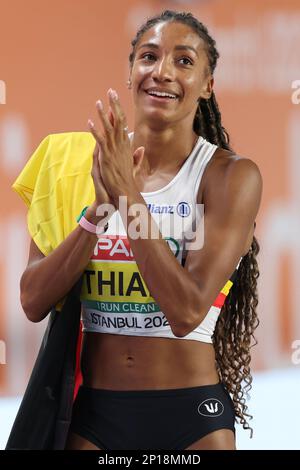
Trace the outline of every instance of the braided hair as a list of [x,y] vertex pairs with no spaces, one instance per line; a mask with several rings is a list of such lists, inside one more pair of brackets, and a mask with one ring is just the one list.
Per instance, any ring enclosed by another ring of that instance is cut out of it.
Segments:
[[[235,281],[221,310],[213,336],[213,342],[215,350],[216,368],[220,379],[227,389],[232,398],[237,418],[245,429],[250,430],[252,438],[253,431],[248,422],[252,417],[247,411],[246,398],[252,386],[252,377],[250,369],[251,354],[250,349],[257,343],[254,336],[254,332],[259,323],[256,308],[258,303],[257,280],[259,273],[256,257],[259,251],[259,243],[254,235],[250,249],[240,262]],[[219,56],[215,41],[209,34],[207,28],[190,13],[166,10],[160,14],[152,17],[139,28],[135,38],[131,42],[132,50],[129,56],[129,61],[131,68],[135,59],[136,46],[144,33],[159,23],[166,22],[178,22],[188,26],[203,39],[207,53],[209,72],[213,75]],[[194,132],[221,148],[231,151],[229,136],[221,121],[221,114],[213,91],[209,99],[199,99],[196,113],[194,118],[193,127]]]

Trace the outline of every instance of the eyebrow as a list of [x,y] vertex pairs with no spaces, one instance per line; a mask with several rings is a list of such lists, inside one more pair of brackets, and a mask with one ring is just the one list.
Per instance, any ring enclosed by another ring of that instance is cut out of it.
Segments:
[[[190,50],[194,52],[199,58],[198,53],[195,48],[191,47],[193,46],[183,45],[177,45],[176,47],[175,45],[175,50]],[[150,43],[145,43],[140,46],[139,48],[148,47],[156,49],[159,49],[159,47],[156,43],[152,43],[148,42]]]

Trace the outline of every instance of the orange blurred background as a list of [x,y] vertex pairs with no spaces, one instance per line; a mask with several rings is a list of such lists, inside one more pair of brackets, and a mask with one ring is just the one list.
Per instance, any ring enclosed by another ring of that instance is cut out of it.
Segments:
[[86,119],[95,117],[95,103],[98,98],[106,99],[106,91],[111,87],[117,90],[128,119],[130,130],[133,123],[133,112],[130,95],[126,87],[130,42],[139,26],[149,17],[165,8],[191,11],[205,24],[216,41],[221,56],[215,75],[215,90],[223,118],[223,123],[229,132],[236,152],[255,161],[260,168],[264,182],[263,199],[257,223],[256,234],[261,244],[259,293],[260,297],[259,311],[261,322],[257,335],[260,344],[255,348],[253,365],[256,370],[284,366],[292,366],[293,341],[300,339],[300,317],[297,311],[298,281],[300,277],[300,161],[298,157],[300,134],[300,99],[292,100],[294,82],[300,79],[300,31],[300,5],[298,0],[249,1],[229,0],[178,1],[98,0],[14,0],[0,2],[0,162],[1,184],[0,317],[0,394],[23,394],[38,349],[45,322],[33,324],[26,319],[19,302],[19,281],[27,261],[29,241],[26,225],[26,212],[24,204],[11,189],[12,183],[39,142],[49,133],[87,130]]

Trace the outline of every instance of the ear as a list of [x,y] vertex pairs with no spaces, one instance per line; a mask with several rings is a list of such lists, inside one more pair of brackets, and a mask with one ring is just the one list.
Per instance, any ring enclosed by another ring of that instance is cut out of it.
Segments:
[[131,78],[131,68],[130,70],[129,77],[127,81],[127,85],[128,89],[131,89],[132,85]]
[[205,84],[204,85],[200,95],[200,98],[209,99],[211,96],[213,90],[214,80],[213,76],[209,75]]

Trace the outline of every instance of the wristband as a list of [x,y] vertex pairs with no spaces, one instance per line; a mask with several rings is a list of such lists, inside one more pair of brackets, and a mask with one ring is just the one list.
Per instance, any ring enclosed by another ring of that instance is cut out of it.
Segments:
[[84,216],[88,208],[88,206],[86,206],[82,211],[80,214],[76,219],[80,226],[89,232],[95,234],[100,235],[108,230],[108,223],[106,223],[106,225],[102,227],[94,224],[88,221]]
[[78,223],[83,215],[84,216],[89,206],[85,206],[84,208],[79,215],[76,220]]

